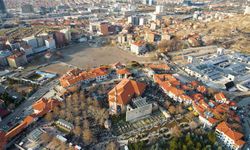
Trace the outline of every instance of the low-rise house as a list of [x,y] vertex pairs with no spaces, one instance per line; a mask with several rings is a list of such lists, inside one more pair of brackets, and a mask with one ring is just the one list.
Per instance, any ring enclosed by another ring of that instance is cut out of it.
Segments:
[[216,130],[216,134],[219,139],[222,140],[227,147],[234,150],[238,150],[242,148],[245,144],[245,141],[242,140],[243,136],[243,134],[239,132],[234,130],[225,122],[221,122],[221,123],[217,125]]
[[215,94],[214,99],[215,97],[216,102],[221,103],[227,103],[228,105],[229,102],[225,96],[222,92]]
[[131,43],[130,49],[132,50],[130,51],[138,55],[141,54],[145,53],[147,51],[146,44],[144,41],[136,41],[138,42]]
[[65,74],[59,79],[61,86],[65,87],[64,88],[68,87],[72,85],[78,84],[82,82],[83,83],[88,83],[95,80],[98,82],[99,82],[103,81],[107,79],[109,74],[108,75],[107,68],[101,67],[99,68],[95,68],[88,71],[84,71],[77,68],[78,69],[73,69],[69,71]]
[[6,50],[4,51],[0,51],[0,66],[7,66],[8,64],[7,58],[12,54],[10,51]]
[[198,116],[200,117],[199,118],[200,122],[204,124],[204,126],[205,126],[211,129],[216,126],[216,125],[219,121],[216,119],[212,117],[206,116],[202,114]]
[[34,115],[35,114],[39,116],[42,116],[49,112],[50,111],[55,107],[59,105],[60,103],[60,102],[51,98],[50,99],[42,98],[36,102],[32,105],[34,111]]
[[131,74],[128,69],[124,68],[125,69],[118,69],[116,72],[117,75],[119,79],[126,78],[128,78]]
[[155,82],[159,84],[162,89],[169,97],[178,102],[183,103],[186,105],[190,105],[191,104],[193,100],[190,96],[186,95],[183,89],[181,89],[176,87],[181,87],[181,85],[180,81],[177,80],[173,75],[169,74],[155,74],[154,77],[153,76]]
[[25,52],[21,51],[16,51],[14,54],[10,55],[7,59],[10,67],[18,68],[19,67],[28,63]]
[[132,80],[127,79],[123,79],[120,83],[113,88],[108,94],[109,98],[109,104],[110,112],[111,114],[115,114],[124,113],[126,110],[126,106],[131,100],[134,96],[140,96],[144,91],[146,87],[146,84]]

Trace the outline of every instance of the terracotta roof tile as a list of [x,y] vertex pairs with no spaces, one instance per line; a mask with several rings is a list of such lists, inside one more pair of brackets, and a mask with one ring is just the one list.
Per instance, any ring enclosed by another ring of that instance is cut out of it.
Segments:
[[114,102],[116,98],[118,104],[120,104],[124,105],[128,104],[133,96],[136,95],[138,96],[142,94],[144,91],[146,87],[146,84],[139,82],[135,82],[137,81],[127,79],[123,79],[121,82],[108,93],[109,95],[109,101],[110,101]]
[[131,74],[128,69],[120,69],[116,71],[116,73],[122,75],[127,74]]

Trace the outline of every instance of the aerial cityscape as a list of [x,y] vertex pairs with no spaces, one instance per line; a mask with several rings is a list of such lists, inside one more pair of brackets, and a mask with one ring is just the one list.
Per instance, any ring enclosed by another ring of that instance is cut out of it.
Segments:
[[250,0],[245,0],[0,0],[0,150],[250,150]]

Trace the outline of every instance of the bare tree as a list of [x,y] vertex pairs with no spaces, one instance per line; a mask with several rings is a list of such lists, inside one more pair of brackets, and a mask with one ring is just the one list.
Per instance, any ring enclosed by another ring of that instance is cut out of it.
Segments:
[[76,136],[80,137],[82,130],[80,126],[76,126],[73,131]]
[[73,116],[71,112],[67,112],[66,115],[66,120],[72,122],[74,117]]
[[45,116],[45,120],[49,122],[51,122],[53,119],[53,114],[50,112],[48,112]]
[[167,99],[164,104],[167,110],[170,106],[171,104],[171,101],[170,103]]
[[60,110],[58,106],[57,106],[53,108],[53,116],[54,118],[59,116],[60,112]]
[[68,148],[66,144],[62,142],[60,142],[60,150],[67,150]]
[[171,107],[170,105],[168,110],[172,116],[173,115],[176,114],[176,110],[175,106],[171,105]]
[[52,137],[47,133],[43,133],[41,136],[42,142],[46,144],[50,142],[52,139]]
[[106,146],[106,150],[118,150],[119,148],[118,144],[116,143],[118,142],[113,141],[109,142]]
[[171,127],[171,132],[173,136],[178,137],[180,137],[182,134],[180,127],[177,125],[175,126],[172,128]]
[[65,110],[60,110],[59,115],[59,116],[61,119],[65,119],[66,117],[66,115]]
[[176,105],[176,109],[179,114],[185,113],[183,112],[186,110],[184,110],[182,105],[180,103],[177,107]]
[[80,116],[76,116],[78,117],[75,117],[74,124],[75,122],[75,125],[79,126],[81,124],[81,120]]
[[83,129],[89,129],[89,121],[86,119],[84,119],[83,122]]
[[93,137],[92,131],[89,129],[84,129],[83,132],[83,137],[82,135],[83,141],[87,144],[89,144],[94,140]]
[[194,121],[191,121],[189,124],[190,128],[193,129],[197,128],[198,124]]
[[54,137],[51,142],[52,142],[53,145],[56,146],[60,144],[59,138],[58,140],[56,137]]

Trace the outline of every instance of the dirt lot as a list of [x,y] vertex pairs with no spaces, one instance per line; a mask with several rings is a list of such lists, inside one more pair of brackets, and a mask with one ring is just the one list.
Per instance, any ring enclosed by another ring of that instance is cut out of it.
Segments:
[[125,51],[122,50],[116,47],[112,47],[108,46],[104,47],[96,47],[98,48],[91,47],[87,47],[83,45],[75,45],[61,50],[62,54],[65,57],[60,61],[70,64],[77,66],[77,67],[86,68],[102,65],[106,64],[110,64],[118,62],[118,61],[124,63],[131,61],[136,61],[143,62],[148,61],[151,59],[144,57],[139,57],[129,52]]
[[47,72],[55,73],[59,75],[60,76],[66,73],[66,72],[72,68],[72,67],[69,66],[71,65],[66,65],[68,64],[61,62],[57,62],[59,63],[52,64],[45,67],[42,67],[41,70]]
[[33,66],[41,65],[45,63],[53,62],[57,61],[57,63],[55,63],[48,65],[49,66],[38,68],[41,70],[47,72],[56,73],[60,76],[69,70],[75,67],[83,68],[86,69],[99,66],[102,65],[108,64],[112,64],[118,62],[126,63],[131,61],[146,62],[150,61],[150,57],[137,56],[127,51],[122,50],[116,47],[107,46],[103,47],[90,47],[83,44],[76,44],[78,45],[73,45],[58,51],[60,53],[60,57],[54,57],[54,59],[48,60],[46,60],[42,57],[35,59],[36,60],[33,64]]

